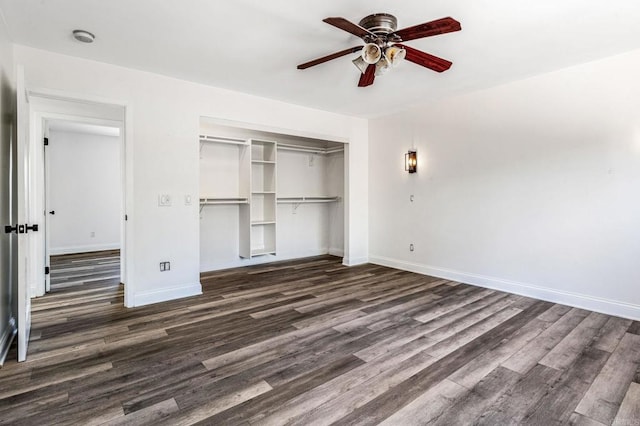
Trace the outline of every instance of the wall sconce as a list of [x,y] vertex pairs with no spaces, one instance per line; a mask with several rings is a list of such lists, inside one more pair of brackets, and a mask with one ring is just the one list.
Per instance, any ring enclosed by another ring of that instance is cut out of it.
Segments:
[[410,173],[416,173],[417,171],[417,151],[415,150],[409,150],[405,155],[405,171],[407,171]]

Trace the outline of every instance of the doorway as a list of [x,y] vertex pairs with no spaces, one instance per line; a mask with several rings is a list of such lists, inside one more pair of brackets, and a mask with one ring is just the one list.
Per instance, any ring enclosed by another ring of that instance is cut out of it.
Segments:
[[45,179],[45,264],[49,269],[45,282],[45,293],[94,282],[122,283],[120,272],[121,226],[120,222],[123,215],[121,171],[121,127],[60,118],[54,119],[44,119],[43,126],[46,142],[44,151]]

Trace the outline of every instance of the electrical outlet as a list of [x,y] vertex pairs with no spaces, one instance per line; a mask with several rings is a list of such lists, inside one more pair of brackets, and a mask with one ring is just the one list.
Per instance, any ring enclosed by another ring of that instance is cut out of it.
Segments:
[[410,244],[409,247],[409,249],[412,253],[414,250],[414,244]]
[[160,271],[162,272],[169,271],[170,269],[170,262],[160,262]]

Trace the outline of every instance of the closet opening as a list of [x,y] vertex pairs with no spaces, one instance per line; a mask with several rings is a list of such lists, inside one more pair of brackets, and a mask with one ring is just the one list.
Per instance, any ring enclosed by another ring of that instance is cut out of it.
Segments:
[[344,257],[345,213],[345,143],[218,124],[215,120],[203,117],[200,121],[199,197],[200,201],[200,273],[261,263],[323,255]]

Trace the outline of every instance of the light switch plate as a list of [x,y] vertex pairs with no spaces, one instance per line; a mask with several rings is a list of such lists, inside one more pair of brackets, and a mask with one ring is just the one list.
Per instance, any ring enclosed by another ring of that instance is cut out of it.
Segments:
[[191,205],[192,201],[192,199],[190,195],[185,195],[185,205]]
[[160,194],[158,197],[158,205],[161,206],[171,206],[171,198],[169,194]]

